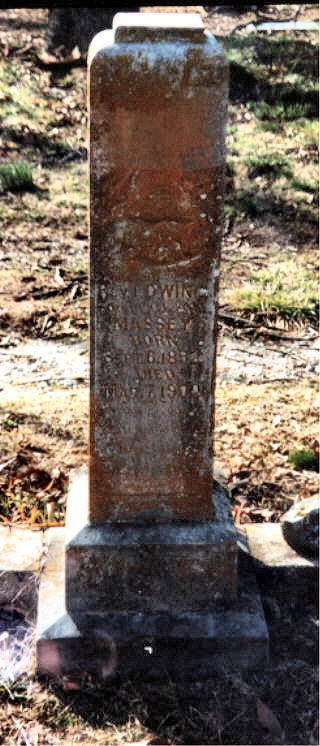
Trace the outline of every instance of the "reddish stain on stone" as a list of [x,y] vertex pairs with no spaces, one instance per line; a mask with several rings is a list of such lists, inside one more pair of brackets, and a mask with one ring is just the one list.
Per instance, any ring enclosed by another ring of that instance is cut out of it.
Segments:
[[193,40],[188,30],[182,56],[175,43],[158,44],[118,43],[97,54],[92,60],[90,77],[91,185],[91,356],[90,515],[91,521],[210,520],[212,513],[212,432],[214,397],[217,287],[222,224],[224,137],[227,67],[220,49],[204,37],[200,44],[199,28]]

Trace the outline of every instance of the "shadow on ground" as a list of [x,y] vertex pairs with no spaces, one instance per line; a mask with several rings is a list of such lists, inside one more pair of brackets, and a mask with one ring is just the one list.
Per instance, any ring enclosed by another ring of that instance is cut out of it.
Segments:
[[[113,678],[99,688],[88,687],[81,691],[63,691],[61,686],[51,682],[49,686],[61,703],[93,729],[105,729],[114,734],[131,727],[131,738],[140,723],[141,733],[132,740],[139,740],[146,729],[154,735],[143,743],[166,744],[274,744],[317,744],[317,678],[314,670],[317,657],[317,630],[315,622],[317,614],[317,583],[310,578],[298,579],[286,571],[282,574],[267,572],[261,567],[257,569],[270,636],[270,664],[264,671],[242,673],[232,670],[214,671],[210,680],[181,683],[170,679],[159,682],[145,682],[141,676],[120,682]],[[44,721],[50,719],[50,697],[47,708],[42,714]]]

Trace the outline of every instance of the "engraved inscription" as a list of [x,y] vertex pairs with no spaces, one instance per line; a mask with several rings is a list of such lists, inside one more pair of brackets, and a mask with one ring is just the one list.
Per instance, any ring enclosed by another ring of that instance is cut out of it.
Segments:
[[[182,283],[147,284],[142,286],[126,282],[117,288],[117,300],[108,300],[105,304],[108,323],[108,333],[107,348],[102,353],[104,367],[108,372],[108,383],[105,387],[104,398],[107,403],[114,399],[123,402],[137,400],[146,403],[153,399],[165,403],[176,397],[200,396],[202,392],[201,379],[203,373],[202,352],[203,341],[198,336],[196,348],[194,341],[194,321],[199,319],[201,308],[206,299],[206,293],[188,284]],[[106,288],[101,288],[101,300],[106,301],[107,292]],[[125,313],[120,312],[125,305]]]
[[147,402],[151,400],[158,399],[163,402],[165,402],[177,396],[187,397],[188,396],[199,396],[205,391],[197,384],[189,384],[189,386],[182,384],[179,385],[173,384],[162,385],[159,387],[144,381],[141,386],[125,386],[115,383],[106,387],[105,392],[106,401],[113,399],[120,401],[128,401],[133,399],[137,399],[142,402]]
[[197,488],[193,478],[202,479],[203,472],[210,476],[211,448],[211,415],[212,399],[208,381],[211,375],[213,356],[212,332],[214,309],[214,284],[206,275],[207,289],[203,289],[201,278],[193,278],[193,283],[163,281],[160,277],[157,283],[147,281],[143,275],[131,282],[106,279],[97,290],[95,298],[96,312],[99,317],[100,334],[96,337],[95,374],[94,385],[99,405],[99,413],[95,431],[96,441],[103,449],[105,462],[112,471],[115,496],[119,490],[129,494],[137,490],[137,478],[147,486],[148,478],[152,479],[152,493],[162,495],[167,479],[173,479],[182,491],[192,492]]

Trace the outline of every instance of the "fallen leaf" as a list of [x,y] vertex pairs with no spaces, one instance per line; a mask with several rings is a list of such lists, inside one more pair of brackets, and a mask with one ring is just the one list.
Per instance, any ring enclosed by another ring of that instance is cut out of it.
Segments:
[[65,284],[65,282],[62,275],[63,275],[63,270],[61,270],[61,268],[57,266],[56,268],[55,275],[55,282],[59,284],[64,286]]
[[56,506],[56,503],[51,501],[47,503],[47,511],[48,519],[49,523],[54,517],[54,514]]
[[245,507],[246,500],[242,500],[240,505],[233,508],[233,514],[234,522],[235,526],[238,526],[240,523],[241,516],[244,510],[244,505]]
[[15,462],[16,460],[16,456],[10,459],[5,462],[3,462],[0,466],[0,471],[2,471],[9,465]]
[[72,302],[77,295],[79,291],[79,285],[77,284],[75,284],[72,289],[70,295],[70,299]]
[[38,513],[38,507],[35,505],[32,510],[29,521],[33,524],[34,523]]
[[265,704],[258,698],[256,700],[257,712],[257,716],[259,721],[262,726],[268,730],[271,736],[278,738],[282,740],[283,732],[280,723],[278,719],[269,707]]
[[46,487],[44,488],[43,492],[47,492],[50,491],[55,481],[55,478],[52,478]]
[[0,649],[3,653],[4,652],[7,650],[9,638],[9,635],[7,631],[5,631],[1,633],[0,638]]

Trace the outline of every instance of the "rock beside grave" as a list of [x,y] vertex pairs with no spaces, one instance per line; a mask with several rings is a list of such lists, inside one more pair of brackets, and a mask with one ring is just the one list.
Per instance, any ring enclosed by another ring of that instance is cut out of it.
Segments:
[[306,552],[313,555],[317,555],[319,551],[319,513],[320,503],[318,497],[314,497],[302,501],[291,507],[289,511],[281,518],[281,527],[283,535],[288,544],[294,549],[299,552]]

